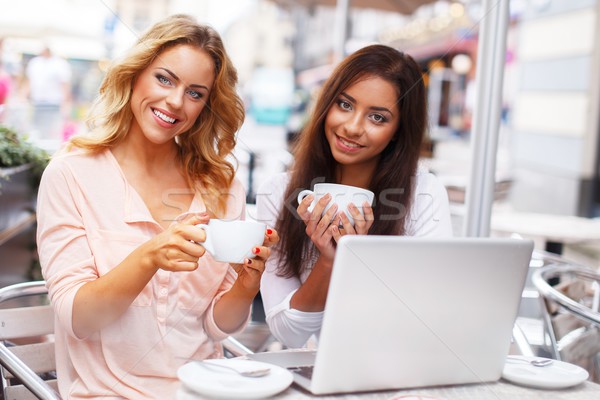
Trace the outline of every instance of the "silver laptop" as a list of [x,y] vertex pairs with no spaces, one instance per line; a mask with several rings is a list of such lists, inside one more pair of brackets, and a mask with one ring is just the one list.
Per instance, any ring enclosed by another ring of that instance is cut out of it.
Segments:
[[314,394],[338,393],[484,382],[499,380],[509,349],[513,325],[516,318],[534,244],[529,240],[502,238],[450,238],[442,239],[389,236],[344,236],[338,245],[317,351],[259,353],[252,355],[253,359],[276,364],[293,370],[296,383]]

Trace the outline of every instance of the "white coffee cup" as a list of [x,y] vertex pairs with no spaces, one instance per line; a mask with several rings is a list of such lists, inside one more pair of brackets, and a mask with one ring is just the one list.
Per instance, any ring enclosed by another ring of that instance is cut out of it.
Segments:
[[205,230],[206,234],[206,240],[200,244],[209,252],[216,261],[232,263],[243,263],[245,258],[254,258],[255,256],[252,251],[254,247],[263,245],[266,227],[266,224],[254,221],[249,221],[235,220],[231,221],[215,219],[211,219],[207,224],[203,224],[195,225]]
[[298,194],[297,199],[299,204],[307,195],[314,195],[314,199],[307,210],[312,211],[317,202],[328,193],[333,197],[324,210],[323,214],[335,203],[338,207],[338,213],[343,210],[351,224],[354,225],[354,221],[352,216],[348,210],[348,204],[353,203],[364,217],[363,204],[366,200],[372,206],[374,198],[374,193],[365,189],[353,186],[329,183],[319,183],[314,185],[314,190],[303,190]]

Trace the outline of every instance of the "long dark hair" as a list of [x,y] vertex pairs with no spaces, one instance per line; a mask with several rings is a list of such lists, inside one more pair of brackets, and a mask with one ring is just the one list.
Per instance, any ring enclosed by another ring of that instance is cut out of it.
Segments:
[[291,171],[291,177],[284,196],[284,205],[280,212],[276,226],[281,238],[277,248],[281,255],[278,274],[287,277],[300,276],[307,262],[316,250],[305,233],[305,226],[296,211],[296,197],[300,190],[313,187],[314,183],[323,182],[336,183],[336,161],[333,157],[324,132],[324,124],[327,113],[342,91],[360,80],[371,77],[379,77],[391,83],[397,91],[400,117],[394,137],[380,155],[379,162],[368,188],[376,194],[373,208],[375,220],[369,234],[403,235],[411,204],[413,186],[422,142],[427,125],[427,115],[426,94],[420,67],[410,56],[390,47],[382,45],[372,45],[363,48],[350,55],[339,64],[325,83],[316,102],[309,121],[302,131],[294,148],[295,161]]

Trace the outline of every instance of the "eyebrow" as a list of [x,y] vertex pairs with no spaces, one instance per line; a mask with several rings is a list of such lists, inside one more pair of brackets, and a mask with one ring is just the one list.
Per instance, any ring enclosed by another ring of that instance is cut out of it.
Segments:
[[[166,68],[162,67],[158,68],[164,71],[170,75],[171,77],[179,82],[181,82],[181,79],[172,71]],[[189,87],[191,88],[200,89],[204,89],[207,91],[209,91],[208,87],[204,85],[198,84],[190,84]]]
[[[385,107],[372,106],[370,109],[376,111],[386,112],[392,115],[393,116],[394,115],[392,111]],[[342,92],[341,95],[345,97],[352,102],[354,103],[358,102],[353,97],[349,95],[345,92]]]

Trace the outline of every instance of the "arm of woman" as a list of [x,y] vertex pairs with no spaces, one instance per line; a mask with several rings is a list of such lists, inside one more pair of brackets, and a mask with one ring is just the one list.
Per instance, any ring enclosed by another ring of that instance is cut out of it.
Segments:
[[[267,261],[265,271],[262,276],[260,289],[267,323],[274,337],[288,347],[301,347],[314,334],[319,332],[322,319],[322,312],[304,312],[290,307],[290,299],[302,285],[300,277],[287,277],[281,276],[277,273],[280,260],[280,255],[278,248],[274,248],[271,255]],[[278,217],[284,201],[284,195],[288,182],[287,174],[277,174],[259,188],[257,195],[257,217],[259,221],[264,222],[269,226],[276,226]]]
[[138,247],[121,262],[107,273],[81,286],[75,296],[73,307],[73,331],[79,337],[86,337],[117,320],[123,314],[152,278],[159,269],[175,272],[182,271],[194,271],[198,266],[197,261],[205,252],[204,248],[195,243],[204,240],[204,233],[194,225],[208,222],[208,215],[192,214]]
[[261,285],[261,291],[263,304],[265,309],[266,321],[273,336],[279,341],[288,347],[293,348],[302,347],[313,334],[317,334],[320,330],[322,322],[323,312],[307,312],[298,310],[291,307],[290,300],[301,285],[300,279],[296,277],[287,278],[287,277],[278,276],[274,268],[277,264],[278,253],[275,250],[267,262],[267,266],[262,278]]
[[237,274],[237,278],[232,286],[218,301],[215,305],[214,312],[214,318],[217,325],[222,332],[232,333],[238,331],[248,319],[253,301],[259,291],[261,278],[265,268],[265,264],[271,253],[270,246],[276,243],[278,240],[277,232],[269,228],[265,234],[264,245],[255,247],[252,252],[257,256],[252,259],[246,259],[243,264],[231,264]]
[[323,311],[327,295],[335,252],[335,245],[334,236],[340,234],[337,222],[334,218],[337,211],[337,205],[333,204],[323,215],[324,209],[331,200],[331,194],[326,194],[316,203],[312,212],[307,209],[313,200],[313,195],[307,196],[299,205],[297,209],[298,213],[306,225],[306,233],[312,242],[319,251],[319,255],[310,273],[301,286],[291,298],[291,307],[301,311],[312,312]]

